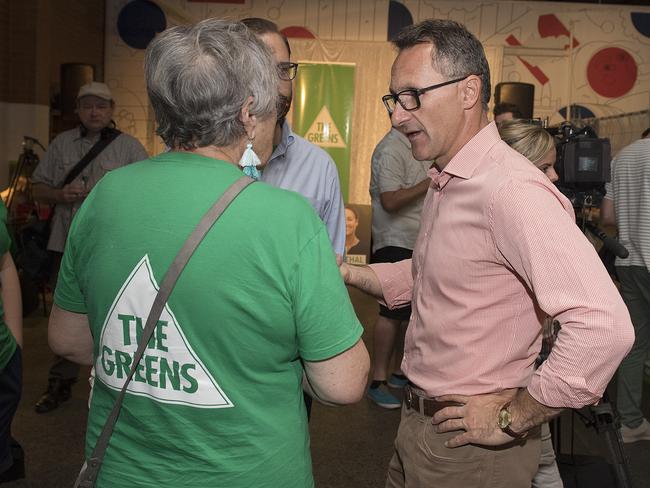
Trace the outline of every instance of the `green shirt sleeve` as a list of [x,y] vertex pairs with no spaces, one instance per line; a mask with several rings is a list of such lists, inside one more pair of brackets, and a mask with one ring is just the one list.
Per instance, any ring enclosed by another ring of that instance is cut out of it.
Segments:
[[352,347],[361,337],[363,329],[356,316],[346,289],[339,272],[327,232],[324,226],[320,225],[320,230],[306,244],[299,253],[294,278],[294,310],[298,339],[299,356],[308,361],[316,361],[328,359]]
[[[0,371],[4,369],[16,350],[17,344],[13,335],[9,330],[4,320],[4,305],[0,298]],[[11,240],[7,226],[7,209],[1,201],[0,203],[0,257],[8,253],[11,244]]]

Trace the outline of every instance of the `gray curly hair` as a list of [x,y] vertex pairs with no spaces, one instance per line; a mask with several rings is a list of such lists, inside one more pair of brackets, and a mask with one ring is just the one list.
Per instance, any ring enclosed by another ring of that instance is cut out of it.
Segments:
[[278,94],[278,76],[274,61],[266,47],[242,23],[213,19],[206,19],[192,26],[178,26],[165,30],[150,43],[145,54],[144,67],[147,90],[155,115],[158,126],[156,132],[169,147],[189,150],[209,146],[223,147],[234,143],[245,135],[245,129],[240,119],[241,110],[250,95],[254,99],[249,113],[263,119],[275,114]]

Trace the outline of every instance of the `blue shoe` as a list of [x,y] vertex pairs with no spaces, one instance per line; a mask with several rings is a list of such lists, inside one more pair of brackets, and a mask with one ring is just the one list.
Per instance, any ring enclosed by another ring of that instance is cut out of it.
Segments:
[[392,374],[389,379],[387,383],[389,387],[393,388],[398,389],[404,388],[408,383],[408,379],[405,377],[399,377],[394,374]]
[[400,408],[401,402],[394,396],[389,392],[387,386],[383,384],[376,388],[368,388],[367,396],[374,402],[378,405],[383,408],[390,409],[395,409]]

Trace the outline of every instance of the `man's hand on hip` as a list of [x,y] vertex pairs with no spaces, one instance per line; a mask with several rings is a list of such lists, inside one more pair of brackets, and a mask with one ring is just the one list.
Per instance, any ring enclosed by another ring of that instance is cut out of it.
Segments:
[[471,444],[490,446],[497,446],[511,442],[515,439],[502,431],[498,424],[499,412],[504,405],[513,399],[517,393],[517,389],[509,389],[498,393],[469,396],[461,395],[447,395],[435,398],[438,402],[455,402],[463,405],[443,408],[434,415],[432,420],[437,433],[457,431],[465,431],[445,442],[446,446],[451,448]]

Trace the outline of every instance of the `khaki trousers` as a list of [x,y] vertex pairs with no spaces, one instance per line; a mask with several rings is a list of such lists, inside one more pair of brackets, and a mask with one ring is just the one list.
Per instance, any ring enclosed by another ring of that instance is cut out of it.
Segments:
[[530,488],[532,479],[538,468],[541,446],[539,429],[532,430],[525,440],[514,442],[504,446],[488,447],[469,445],[451,449],[444,446],[444,442],[458,434],[457,432],[439,434],[434,431],[431,417],[426,417],[412,409],[407,409],[403,404],[400,424],[395,444],[395,452],[389,464],[386,488]]

